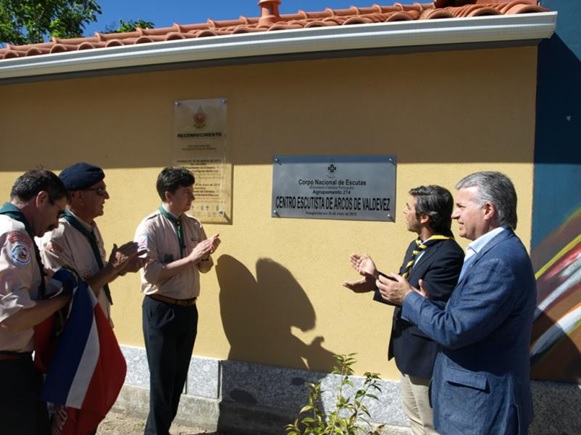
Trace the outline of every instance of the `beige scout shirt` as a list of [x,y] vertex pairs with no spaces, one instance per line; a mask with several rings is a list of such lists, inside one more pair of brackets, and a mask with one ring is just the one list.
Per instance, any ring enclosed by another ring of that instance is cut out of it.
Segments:
[[[156,293],[176,299],[186,299],[198,297],[200,292],[199,271],[197,265],[190,267],[178,274],[163,280],[158,279],[163,264],[170,263],[180,258],[179,242],[174,224],[157,210],[144,219],[139,225],[136,231],[135,238],[139,250],[146,250],[147,261],[141,272],[141,291],[147,295]],[[183,257],[188,256],[199,242],[207,238],[202,225],[196,218],[185,214],[181,216],[185,247]]]
[[[84,235],[63,218],[59,219],[59,226],[54,230],[45,234],[37,243],[39,247],[44,265],[53,270],[57,270],[63,266],[67,266],[75,270],[84,281],[98,272],[99,268],[91,247],[90,243]],[[89,232],[93,231],[96,237],[103,264],[107,264],[106,256],[103,239],[98,228],[95,224],[90,225],[73,214],[73,215]],[[106,317],[110,320],[110,305],[104,291],[99,288],[98,301]]]
[[[0,215],[0,322],[6,319],[23,309],[35,306],[34,300],[38,298],[38,288],[42,279],[34,251],[34,242],[27,233],[23,224],[4,215]],[[34,347],[34,332],[33,328],[17,331],[10,331],[0,326],[0,350],[4,351],[27,352],[32,351]]]

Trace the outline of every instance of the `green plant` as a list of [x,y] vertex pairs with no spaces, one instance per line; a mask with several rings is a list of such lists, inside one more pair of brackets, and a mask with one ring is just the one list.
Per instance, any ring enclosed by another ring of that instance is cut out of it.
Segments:
[[146,21],[141,19],[137,20],[130,20],[126,21],[122,19],[119,20],[119,25],[112,24],[105,27],[105,33],[117,33],[130,32],[134,31],[138,28],[145,29],[153,29],[156,25],[152,22]]
[[351,377],[353,373],[352,366],[356,361],[353,354],[346,355],[334,355],[336,363],[333,373],[341,376],[340,382],[335,391],[335,408],[326,414],[320,405],[322,390],[320,381],[315,384],[308,384],[310,390],[307,403],[300,411],[293,424],[285,425],[287,435],[355,435],[364,434],[379,435],[383,426],[373,429],[369,420],[370,414],[364,402],[380,400],[375,394],[381,391],[378,374],[368,372],[364,374],[365,379],[361,387],[349,395],[349,390],[353,390],[354,386]]
[[97,16],[103,13],[97,0],[0,0],[0,42],[19,45],[43,42],[49,37],[66,38],[80,37],[86,25],[97,21]]

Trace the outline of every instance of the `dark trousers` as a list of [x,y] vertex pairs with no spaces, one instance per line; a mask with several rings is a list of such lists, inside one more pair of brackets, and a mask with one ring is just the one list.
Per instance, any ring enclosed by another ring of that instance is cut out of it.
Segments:
[[46,403],[40,401],[39,397],[42,384],[42,375],[34,367],[31,356],[10,360],[0,360],[0,371],[2,378],[0,389],[0,434],[5,435],[45,435],[49,433],[48,413]]
[[149,435],[167,435],[177,413],[180,397],[185,384],[197,332],[198,314],[196,304],[187,307],[168,304],[145,296],[142,308],[142,318],[144,338],[150,374],[150,408],[144,434]]

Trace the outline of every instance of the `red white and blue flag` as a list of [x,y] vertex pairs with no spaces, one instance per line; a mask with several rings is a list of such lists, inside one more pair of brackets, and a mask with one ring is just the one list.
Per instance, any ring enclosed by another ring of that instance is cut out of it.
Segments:
[[52,435],[83,435],[92,434],[114,404],[123,385],[126,373],[126,363],[110,324],[103,312],[94,294],[85,282],[81,281],[74,294],[69,315],[59,339],[59,343],[47,373],[41,399],[55,404],[55,414],[52,430]]

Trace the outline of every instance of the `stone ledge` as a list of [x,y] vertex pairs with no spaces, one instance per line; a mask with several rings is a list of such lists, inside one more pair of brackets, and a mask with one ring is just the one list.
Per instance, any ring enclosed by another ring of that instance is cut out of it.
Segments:
[[[322,381],[322,409],[332,409],[334,390],[341,380],[337,375],[252,363],[220,360],[201,357],[192,357],[185,393],[182,397],[176,422],[181,422],[208,430],[225,429],[243,434],[251,429],[248,425],[252,424],[252,435],[267,435],[284,433],[283,426],[294,420],[301,407],[306,403],[309,391],[307,384]],[[581,387],[574,384],[534,381],[532,385],[535,417],[530,429],[530,435],[572,435],[581,434]],[[137,415],[146,415],[148,411],[148,371],[144,348],[122,346],[128,365],[128,374],[125,385],[114,408]],[[372,422],[387,424],[384,434],[397,435],[409,434],[408,424],[402,409],[398,381],[382,379],[379,401],[368,403]],[[362,383],[363,378],[354,376],[353,381],[356,388]]]

